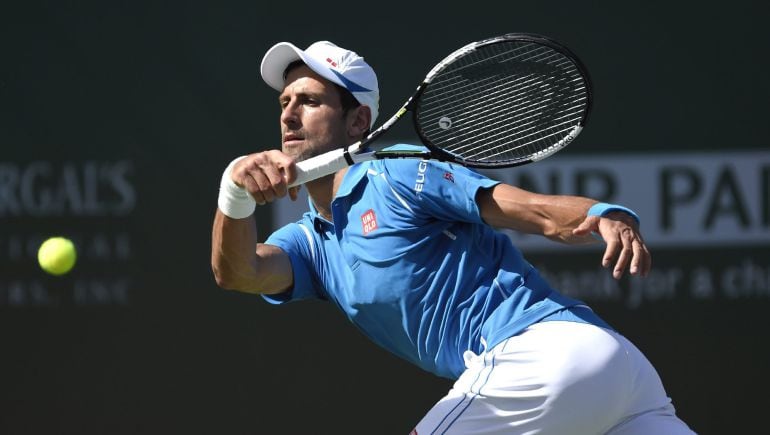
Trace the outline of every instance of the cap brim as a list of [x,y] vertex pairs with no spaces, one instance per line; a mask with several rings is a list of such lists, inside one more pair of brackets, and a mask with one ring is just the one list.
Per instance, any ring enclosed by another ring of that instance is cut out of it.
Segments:
[[275,45],[268,50],[262,60],[260,68],[260,72],[263,79],[269,86],[279,91],[283,90],[285,83],[284,73],[289,64],[297,60],[301,60],[314,71],[323,77],[339,85],[344,86],[340,79],[333,73],[329,67],[313,58],[306,55],[304,51],[292,44],[287,42],[282,42]]
[[287,42],[281,42],[270,48],[263,57],[260,68],[260,72],[263,79],[269,86],[281,92],[284,86],[284,79],[283,74],[287,66],[292,62],[301,59],[300,54],[301,50],[292,44]]

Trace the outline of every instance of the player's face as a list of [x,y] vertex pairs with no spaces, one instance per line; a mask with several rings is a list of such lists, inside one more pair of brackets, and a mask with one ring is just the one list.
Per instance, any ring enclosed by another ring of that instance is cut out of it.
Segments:
[[352,142],[347,133],[347,126],[338,91],[332,83],[305,66],[301,66],[291,70],[287,76],[284,89],[278,99],[282,109],[281,115],[282,151],[300,161]]

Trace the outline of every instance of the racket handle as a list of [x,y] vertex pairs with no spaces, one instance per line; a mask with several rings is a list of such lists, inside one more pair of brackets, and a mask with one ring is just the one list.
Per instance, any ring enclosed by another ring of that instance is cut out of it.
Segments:
[[297,179],[288,187],[294,187],[336,172],[348,166],[349,165],[344,156],[344,149],[336,149],[297,163],[296,164]]

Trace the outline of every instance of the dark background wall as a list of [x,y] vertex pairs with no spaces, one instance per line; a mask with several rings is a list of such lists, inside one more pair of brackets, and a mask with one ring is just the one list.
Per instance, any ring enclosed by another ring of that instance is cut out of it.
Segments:
[[[421,372],[369,343],[328,305],[311,303],[274,308],[253,297],[218,290],[209,267],[210,228],[221,170],[235,156],[279,145],[276,94],[258,79],[258,63],[267,47],[287,39],[303,47],[322,38],[359,51],[379,71],[383,117],[394,111],[432,65],[461,44],[501,33],[526,30],[555,37],[578,53],[592,73],[597,101],[589,127],[564,154],[696,152],[767,151],[767,30],[762,2],[683,3],[479,2],[460,4],[429,1],[400,6],[393,3],[227,2],[216,5],[139,1],[131,2],[22,2],[0,8],[0,434],[196,433],[406,433],[451,384]],[[727,259],[748,259],[760,270],[742,297],[653,298],[635,307],[616,299],[588,298],[596,310],[643,349],[659,370],[681,416],[699,433],[761,433],[764,429],[764,393],[770,387],[767,310],[770,306],[770,247],[762,241],[753,244],[731,243],[696,249],[654,248],[656,268],[709,266],[718,273]],[[59,233],[74,238],[81,252],[77,269],[63,278],[47,277],[36,267],[35,253],[40,240]],[[567,249],[530,256],[554,274],[595,269],[599,254]],[[259,210],[261,234],[272,228],[269,209]]]

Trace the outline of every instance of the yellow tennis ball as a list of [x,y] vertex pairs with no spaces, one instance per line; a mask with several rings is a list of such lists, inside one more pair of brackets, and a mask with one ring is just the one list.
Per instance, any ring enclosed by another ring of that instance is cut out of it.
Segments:
[[62,237],[52,237],[42,243],[38,251],[38,262],[43,270],[53,275],[63,275],[70,271],[75,264],[77,256],[76,250],[74,244],[69,239]]

